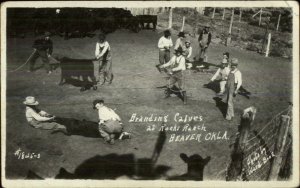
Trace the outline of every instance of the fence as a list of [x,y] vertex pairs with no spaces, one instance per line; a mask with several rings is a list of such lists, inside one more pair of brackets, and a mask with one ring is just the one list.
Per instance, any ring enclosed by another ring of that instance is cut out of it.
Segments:
[[256,110],[252,115],[253,119],[246,112],[242,118],[239,133],[235,141],[235,147],[232,154],[232,160],[227,170],[226,180],[231,180],[261,181],[270,180],[276,180],[281,172],[281,177],[289,178],[291,170],[292,133],[291,129],[292,115],[292,108],[291,106],[279,113],[270,121],[266,124],[259,130],[251,130],[251,124],[254,119]]

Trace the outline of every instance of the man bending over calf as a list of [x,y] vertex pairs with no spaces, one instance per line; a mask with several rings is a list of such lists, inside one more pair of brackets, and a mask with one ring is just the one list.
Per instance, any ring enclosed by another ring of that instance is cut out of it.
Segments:
[[114,144],[114,140],[116,135],[120,135],[119,139],[131,138],[130,134],[126,132],[123,132],[123,126],[122,128],[121,118],[115,112],[115,111],[105,106],[104,105],[104,100],[101,100],[97,99],[93,101],[93,108],[98,110],[99,120],[99,129],[100,135],[105,138],[104,139],[107,143]]

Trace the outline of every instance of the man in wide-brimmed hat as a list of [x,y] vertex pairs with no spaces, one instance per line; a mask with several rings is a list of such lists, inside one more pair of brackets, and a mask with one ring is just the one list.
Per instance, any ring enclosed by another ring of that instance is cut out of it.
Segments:
[[173,86],[177,83],[178,84],[178,88],[180,92],[182,95],[184,104],[186,104],[186,100],[187,100],[186,96],[186,92],[183,87],[184,87],[183,78],[183,71],[186,70],[185,59],[185,58],[183,55],[183,50],[180,46],[176,51],[175,49],[175,56],[173,56],[169,62],[165,64],[160,66],[160,68],[168,68],[169,71],[168,72],[170,76],[168,87],[166,91],[166,98],[169,97],[172,92],[172,90]]
[[201,61],[202,59],[204,63],[207,63],[208,59],[207,54],[207,50],[211,41],[211,34],[209,30],[210,29],[210,25],[207,23],[204,28],[201,32],[198,39],[199,45],[199,56],[198,60]]
[[98,129],[100,134],[104,139],[107,143],[114,144],[115,136],[119,134],[119,139],[131,138],[131,134],[123,131],[123,127],[121,121],[121,119],[118,114],[114,113],[116,112],[110,108],[106,107],[104,104],[104,100],[102,99],[97,99],[93,101],[93,109],[97,109],[98,110],[99,120],[99,124]]
[[24,104],[26,105],[26,109],[25,113],[27,121],[32,127],[41,129],[52,130],[57,130],[61,131],[66,134],[67,134],[67,131],[65,126],[57,123],[57,122],[53,121],[55,120],[55,116],[51,115],[46,112],[39,109],[38,108],[39,102],[32,96],[28,96],[23,103]]
[[100,80],[99,75],[100,77],[100,72],[103,71],[104,73],[104,81],[100,84],[104,84],[106,82],[109,84],[111,84],[113,79],[112,66],[112,60],[111,49],[109,43],[107,42],[105,34],[100,33],[98,37],[98,42],[96,43],[95,56],[98,61],[97,67],[96,65],[95,67],[95,71],[94,71],[96,78],[98,81]]
[[179,32],[178,37],[177,41],[176,39],[174,50],[177,50],[179,47],[184,48],[184,43],[185,33],[183,32]]
[[45,68],[48,74],[51,74],[52,70],[51,71],[51,67],[49,64],[49,59],[48,59],[51,55],[53,51],[53,43],[51,39],[50,38],[50,33],[46,31],[43,37],[43,38],[35,40],[33,46],[34,51],[29,60],[29,72],[35,71],[34,70],[34,66],[37,58],[40,57],[41,57],[42,60]]
[[220,67],[211,79],[210,82],[212,82],[218,78],[216,77],[220,77],[220,93],[219,91],[218,95],[223,95],[225,91],[225,88],[228,77],[230,70],[229,66],[228,68],[228,63],[227,59],[223,59],[221,63]]
[[238,63],[238,59],[236,58],[232,58],[231,63],[230,73],[229,73],[226,86],[227,92],[227,107],[226,120],[231,120],[234,116],[234,110],[233,99],[236,95],[242,84],[242,76],[241,72],[237,69]]
[[156,65],[160,72],[159,66],[164,64],[170,61],[170,51],[173,44],[171,37],[171,32],[169,30],[165,30],[164,32],[164,36],[161,37],[158,42],[159,54],[159,64]]

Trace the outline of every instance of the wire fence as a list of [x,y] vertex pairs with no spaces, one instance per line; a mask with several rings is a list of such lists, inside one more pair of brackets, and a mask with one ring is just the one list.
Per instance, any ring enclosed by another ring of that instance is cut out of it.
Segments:
[[[291,173],[292,161],[291,155],[292,143],[292,107],[290,106],[284,110],[279,113],[267,123],[263,126],[258,127],[264,127],[260,130],[252,130],[249,132],[248,139],[244,144],[244,148],[242,152],[241,169],[241,173],[237,179],[237,180],[250,181],[264,181],[268,180],[271,173],[271,171],[275,158],[280,157],[283,159],[280,165],[280,173],[284,178],[288,178]],[[282,115],[286,115],[290,117],[290,120],[288,126],[288,133],[285,139],[285,144],[282,152],[276,152],[275,148],[277,143],[276,143],[279,136],[282,119]],[[237,138],[239,135],[237,133]]]

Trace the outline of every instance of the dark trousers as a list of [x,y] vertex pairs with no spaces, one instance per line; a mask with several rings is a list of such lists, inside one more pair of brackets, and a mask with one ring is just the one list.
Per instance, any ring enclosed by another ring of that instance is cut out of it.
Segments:
[[47,72],[51,70],[50,68],[49,61],[47,56],[47,52],[45,51],[40,50],[36,50],[32,56],[29,61],[30,65],[29,63],[29,70],[32,71],[34,70],[34,66],[37,58],[41,57],[42,60],[45,68]]
[[168,50],[159,50],[159,61],[160,65],[162,65],[170,61],[170,51]]
[[177,71],[179,72],[172,73],[174,74],[170,76],[170,78],[168,88],[172,88],[176,83],[178,84],[178,88],[180,91],[184,91],[183,75],[183,72],[181,71]]

